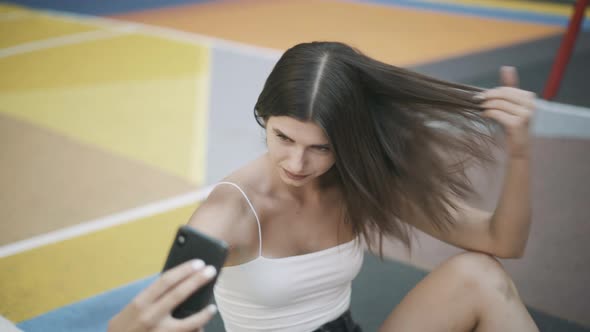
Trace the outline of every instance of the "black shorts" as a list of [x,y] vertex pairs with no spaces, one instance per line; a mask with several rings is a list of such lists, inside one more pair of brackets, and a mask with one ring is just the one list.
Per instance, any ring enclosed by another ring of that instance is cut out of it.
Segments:
[[363,332],[359,325],[354,322],[351,315],[350,310],[348,310],[336,319],[325,324],[312,332]]

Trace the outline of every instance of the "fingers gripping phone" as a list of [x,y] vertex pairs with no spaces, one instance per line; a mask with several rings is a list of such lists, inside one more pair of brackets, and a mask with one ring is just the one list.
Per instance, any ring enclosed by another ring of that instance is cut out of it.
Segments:
[[[178,230],[171,247],[163,269],[163,272],[189,260],[200,259],[204,261],[206,265],[212,265],[220,272],[227,257],[228,249],[228,245],[223,241],[211,237],[187,225],[182,225]],[[172,316],[176,318],[185,318],[205,308],[210,302],[212,298],[214,285],[217,280],[217,275],[211,282],[196,291],[182,303],[172,311]]]

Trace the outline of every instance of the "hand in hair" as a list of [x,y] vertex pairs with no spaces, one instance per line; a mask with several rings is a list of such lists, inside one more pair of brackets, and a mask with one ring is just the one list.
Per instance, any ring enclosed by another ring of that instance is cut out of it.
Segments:
[[503,66],[500,71],[501,82],[503,86],[481,92],[479,95],[482,100],[481,106],[485,108],[483,115],[496,121],[504,127],[506,135],[506,148],[511,158],[527,158],[529,153],[529,127],[535,106],[535,101],[536,95],[532,92],[518,89],[518,77],[516,69],[513,67]]
[[216,312],[216,308],[212,305],[197,313],[183,319],[177,319],[171,316],[172,310],[196,290],[209,282],[213,276],[204,272],[205,266],[202,261],[192,262],[192,261],[180,265],[163,273],[157,280],[141,293],[109,322],[108,332],[117,332],[121,331],[130,332],[179,332],[200,331]]

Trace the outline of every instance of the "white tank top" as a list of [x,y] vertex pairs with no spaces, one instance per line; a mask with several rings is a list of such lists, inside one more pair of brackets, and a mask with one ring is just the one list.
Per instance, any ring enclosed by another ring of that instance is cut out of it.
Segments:
[[282,258],[266,258],[262,256],[262,238],[260,221],[252,204],[243,190],[232,182],[219,182],[218,184],[229,184],[238,189],[247,201],[257,220],[259,235],[259,250],[258,257],[246,263],[222,268],[213,293],[227,332],[235,332],[273,331],[280,332],[309,332],[332,320],[336,319],[349,308],[351,293],[351,282],[359,272],[363,261],[363,248],[355,240],[323,250],[307,254]]

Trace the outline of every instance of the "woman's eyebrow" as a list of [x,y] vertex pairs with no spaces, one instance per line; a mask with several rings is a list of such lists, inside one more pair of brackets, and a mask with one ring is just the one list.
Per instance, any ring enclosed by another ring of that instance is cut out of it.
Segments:
[[291,138],[281,131],[279,129],[273,128],[273,131],[277,134],[283,135],[284,136],[290,139],[291,139]]
[[287,136],[288,135],[284,135],[286,134],[276,128],[271,129],[276,133],[279,134]]
[[[287,138],[293,141],[295,141],[294,140],[284,133],[278,129],[277,128],[273,128],[273,131],[277,134],[282,135]],[[313,148],[330,148],[330,144],[315,144],[310,146]]]

